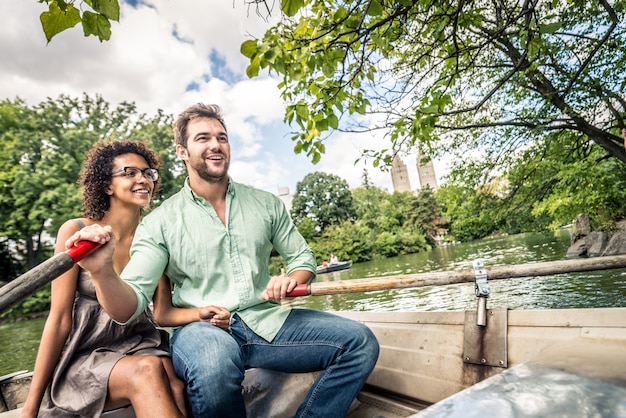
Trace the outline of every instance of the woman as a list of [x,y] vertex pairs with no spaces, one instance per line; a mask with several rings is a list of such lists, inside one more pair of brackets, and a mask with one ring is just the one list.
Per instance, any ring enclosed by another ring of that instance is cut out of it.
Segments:
[[[157,329],[151,314],[147,311],[130,324],[121,325],[112,321],[97,302],[95,290],[88,273],[75,266],[52,282],[51,309],[43,331],[29,394],[22,410],[22,417],[99,417],[102,412],[131,404],[137,417],[185,417],[186,413],[183,382],[176,376],[169,355],[167,334]],[[80,179],[83,190],[83,205],[84,217],[65,222],[58,231],[55,252],[65,251],[65,243],[69,237],[84,226],[100,223],[110,225],[117,239],[114,255],[114,267],[119,273],[128,262],[130,247],[135,230],[158,185],[158,156],[141,143],[130,141],[118,141],[109,143],[100,142],[93,147],[88,154]],[[229,322],[218,318],[216,324],[226,328]]]

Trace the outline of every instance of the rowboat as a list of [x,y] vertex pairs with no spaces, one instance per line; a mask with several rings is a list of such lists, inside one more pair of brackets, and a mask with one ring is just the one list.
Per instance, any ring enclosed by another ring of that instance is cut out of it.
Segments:
[[332,263],[325,266],[317,266],[317,271],[316,269],[317,274],[329,273],[332,272],[344,270],[351,268],[352,264],[352,261],[344,261],[342,262]]
[[[615,270],[615,276],[626,274],[626,255],[487,268],[476,262],[473,270],[440,272],[314,283],[297,289],[291,296],[314,296],[473,282],[475,287],[476,309],[464,311],[424,312],[336,312],[342,316],[359,321],[370,327],[380,342],[381,350],[377,365],[350,410],[348,418],[453,417],[626,417],[626,307],[608,308],[529,310],[489,309],[490,280],[519,279],[522,287],[526,278],[540,276],[548,277],[567,272],[603,270]],[[319,373],[289,374],[257,369],[246,371],[243,390],[249,417],[291,417]],[[29,373],[22,373],[0,382],[3,397],[0,410],[18,408],[27,390]],[[109,412],[109,417],[133,417],[128,409]],[[1,418],[14,417],[15,411],[0,413]]]

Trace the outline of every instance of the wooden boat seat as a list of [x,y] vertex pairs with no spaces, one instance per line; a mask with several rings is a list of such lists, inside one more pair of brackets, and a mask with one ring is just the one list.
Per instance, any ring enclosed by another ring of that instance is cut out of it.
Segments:
[[448,418],[495,417],[550,417],[554,416],[605,417],[626,417],[626,340],[614,340],[581,338],[563,345],[552,347],[540,355],[537,359],[520,364],[482,381],[423,410],[410,417],[423,418],[444,416]]

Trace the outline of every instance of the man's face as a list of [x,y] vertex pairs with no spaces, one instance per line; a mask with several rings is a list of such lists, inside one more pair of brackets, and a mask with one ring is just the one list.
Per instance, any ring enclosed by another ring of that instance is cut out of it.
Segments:
[[176,145],[177,153],[182,160],[186,161],[190,175],[194,172],[203,180],[214,183],[219,182],[227,177],[230,160],[230,147],[226,131],[219,121],[214,119],[201,117],[193,119],[189,122],[187,129],[188,136],[186,149],[180,145]]

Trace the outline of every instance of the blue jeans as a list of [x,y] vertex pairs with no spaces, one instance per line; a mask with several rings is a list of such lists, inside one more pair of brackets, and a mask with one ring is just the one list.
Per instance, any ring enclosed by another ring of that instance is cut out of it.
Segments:
[[296,413],[296,417],[345,417],[351,404],[374,368],[379,352],[378,342],[369,328],[358,322],[325,312],[307,309],[293,309],[274,340],[269,342],[255,334],[238,316],[234,314],[230,333],[204,322],[194,322],[176,330],[171,339],[173,363],[177,373],[187,383],[187,392],[195,418],[224,417],[245,417],[246,413],[242,393],[242,382],[246,368],[260,368],[294,373],[324,370],[316,380]]

